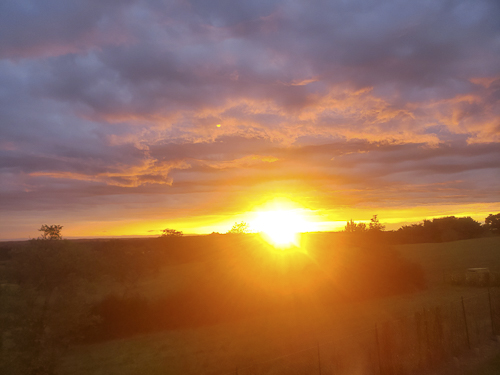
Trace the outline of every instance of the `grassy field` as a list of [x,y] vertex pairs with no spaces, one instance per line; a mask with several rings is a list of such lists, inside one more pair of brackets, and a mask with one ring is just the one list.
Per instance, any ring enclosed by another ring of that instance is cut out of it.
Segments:
[[495,357],[484,364],[479,366],[478,368],[470,372],[469,375],[495,375],[500,374],[500,354]]
[[453,272],[463,272],[466,268],[481,267],[488,267],[491,271],[500,272],[500,237],[489,237],[476,239],[441,243],[402,245],[397,247],[404,257],[421,264],[425,271],[428,284],[432,286],[443,284],[443,280],[446,275]]
[[[239,320],[226,323],[172,330],[71,348],[60,367],[60,373],[71,375],[112,374],[204,374],[235,373],[236,369],[257,362],[269,360],[339,337],[355,335],[381,321],[411,313],[420,309],[443,304],[480,293],[482,289],[451,286],[444,283],[444,275],[448,272],[462,271],[470,267],[489,267],[494,270],[500,269],[500,237],[435,244],[401,245],[397,247],[402,256],[423,266],[428,286],[426,290],[373,300],[326,306],[311,300],[307,307]],[[210,282],[210,274],[214,269],[231,267],[227,260],[205,259],[166,266],[154,277],[142,281],[138,288],[151,298],[168,293],[174,293],[192,286]]]

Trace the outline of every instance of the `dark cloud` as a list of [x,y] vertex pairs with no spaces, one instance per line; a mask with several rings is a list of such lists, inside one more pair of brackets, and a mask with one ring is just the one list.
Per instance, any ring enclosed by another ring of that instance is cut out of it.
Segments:
[[122,14],[133,1],[125,0],[117,0],[102,2],[93,0],[84,2],[72,1],[49,0],[42,3],[35,0],[22,1],[6,0],[0,6],[0,57],[29,57],[39,55],[58,55],[63,53],[79,51],[95,45],[119,43],[127,39],[123,25]]
[[[356,1],[347,3],[323,2],[312,8],[304,4],[281,18],[281,31],[285,34],[274,47],[281,50],[290,57],[291,51],[296,59],[303,60],[324,78],[332,81],[347,80],[361,86],[395,84],[399,86],[411,85],[413,90],[433,87],[441,91],[445,89],[456,89],[455,85],[473,75],[486,76],[499,73],[494,61],[500,49],[495,41],[500,31],[500,26],[497,21],[500,14],[500,5],[493,1],[469,2],[420,2],[410,3],[402,1],[368,2]],[[294,22],[300,17],[300,22]]]

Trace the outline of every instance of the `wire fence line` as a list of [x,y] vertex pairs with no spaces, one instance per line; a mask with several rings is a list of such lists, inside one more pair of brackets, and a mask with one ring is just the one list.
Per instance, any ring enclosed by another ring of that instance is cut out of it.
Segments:
[[487,292],[479,293],[473,296],[462,298],[431,308],[424,308],[407,315],[376,323],[372,328],[364,329],[342,336],[331,336],[328,340],[318,341],[316,345],[312,345],[300,350],[273,358],[236,367],[231,370],[216,373],[220,375],[297,375],[301,374],[338,375],[360,373],[368,375],[415,375],[437,367],[442,363],[467,351],[485,344],[500,333],[500,288],[488,288]]

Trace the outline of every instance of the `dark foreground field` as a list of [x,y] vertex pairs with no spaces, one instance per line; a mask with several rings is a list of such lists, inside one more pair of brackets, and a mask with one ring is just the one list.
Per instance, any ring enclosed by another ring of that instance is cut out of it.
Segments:
[[[96,319],[91,327],[83,329],[79,344],[73,340],[65,350],[59,350],[54,371],[61,374],[224,374],[278,374],[305,373],[336,373],[393,373],[398,369],[374,358],[356,357],[357,342],[385,341],[379,346],[389,348],[385,339],[398,336],[389,332],[397,326],[386,324],[398,318],[402,322],[418,319],[430,329],[447,317],[451,305],[461,307],[462,296],[466,306],[487,306],[488,298],[484,288],[449,285],[450,274],[462,273],[469,267],[487,267],[496,272],[500,270],[500,238],[487,238],[446,243],[390,246],[372,241],[361,242],[338,235],[317,234],[304,237],[299,251],[277,251],[251,236],[219,236],[139,241],[135,240],[83,243],[78,246],[85,255],[80,262],[94,268],[79,296]],[[488,327],[489,315],[483,318],[470,308],[470,346],[483,347],[491,334]],[[8,324],[4,329],[3,352],[9,351],[12,339]],[[13,301],[15,285],[10,283],[11,292],[3,293],[4,301]],[[55,304],[64,288],[56,288],[50,302]],[[411,360],[433,359],[422,352]],[[4,274],[15,259],[4,260]],[[436,305],[443,309],[436,315]],[[375,352],[368,356],[385,355]],[[457,345],[456,353],[463,349]],[[365,372],[369,365],[372,372]],[[353,351],[341,351],[352,347]]]

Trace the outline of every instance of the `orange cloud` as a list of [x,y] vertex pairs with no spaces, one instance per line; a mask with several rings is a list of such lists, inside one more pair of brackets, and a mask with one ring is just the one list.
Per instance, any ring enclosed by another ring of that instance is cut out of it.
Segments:
[[99,173],[91,175],[87,174],[71,172],[33,172],[28,175],[35,177],[46,177],[58,179],[65,179],[81,181],[98,182],[113,186],[128,187],[136,187],[147,184],[172,185],[172,178],[168,177],[169,172],[175,169],[185,169],[190,165],[183,161],[176,161],[168,163],[159,163],[154,160],[149,160],[139,166],[123,167],[121,171]]

